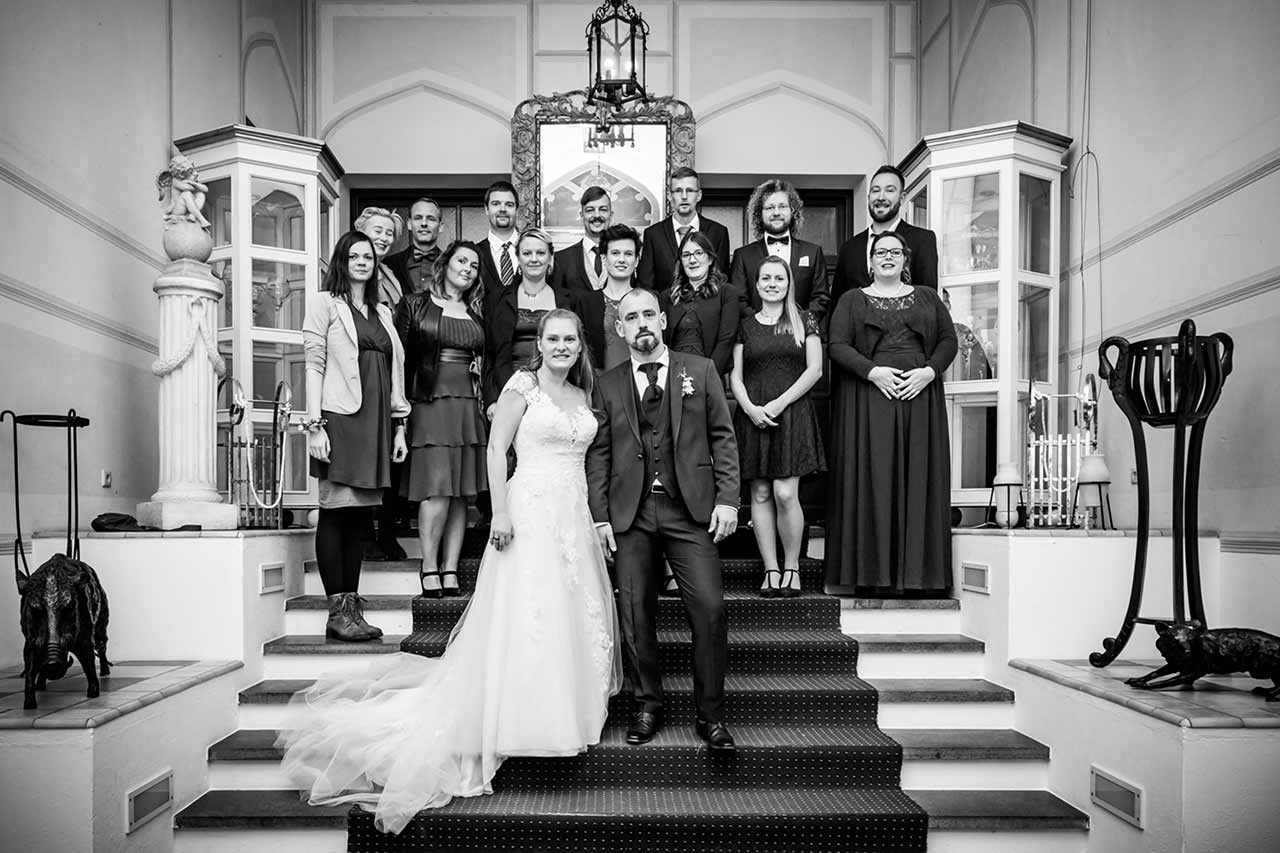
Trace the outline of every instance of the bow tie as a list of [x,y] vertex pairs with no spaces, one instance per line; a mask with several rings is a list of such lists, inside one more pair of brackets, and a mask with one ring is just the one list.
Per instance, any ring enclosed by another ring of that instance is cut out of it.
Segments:
[[414,249],[412,255],[413,262],[417,262],[423,260],[433,261],[439,255],[440,249],[434,249],[424,252]]
[[778,237],[768,236],[766,238],[766,243],[768,246],[777,245],[787,246],[790,240],[789,236]]

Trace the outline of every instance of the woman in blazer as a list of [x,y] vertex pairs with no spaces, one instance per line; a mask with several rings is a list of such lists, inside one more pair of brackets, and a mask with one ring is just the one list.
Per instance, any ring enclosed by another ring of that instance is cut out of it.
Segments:
[[[725,273],[718,268],[714,246],[700,231],[690,231],[680,243],[680,262],[668,294],[666,343],[674,348],[693,328],[700,332],[701,352],[693,352],[709,358],[715,363],[717,375],[725,375],[731,368],[733,347],[737,334],[740,305],[737,294],[728,283]],[[680,351],[693,351],[686,347]],[[696,318],[687,316],[696,313]]]
[[455,241],[437,258],[434,276],[427,290],[404,297],[396,313],[396,328],[405,349],[408,366],[407,394],[412,407],[408,427],[409,460],[402,484],[402,496],[420,503],[418,519],[422,559],[420,582],[423,597],[460,596],[457,572],[465,526],[467,501],[487,490],[486,459],[487,428],[481,407],[480,379],[484,344],[481,304],[483,297],[479,249],[471,242]]
[[372,508],[382,503],[382,490],[390,485],[390,464],[406,457],[404,418],[410,411],[404,392],[404,354],[388,307],[379,303],[376,280],[377,254],[369,236],[355,230],[343,235],[337,243],[321,291],[309,298],[303,327],[306,368],[307,431],[311,474],[319,479],[319,508],[316,535],[317,564],[330,602],[326,636],[348,641],[373,640],[383,633],[365,621],[358,586],[366,532],[372,528]]

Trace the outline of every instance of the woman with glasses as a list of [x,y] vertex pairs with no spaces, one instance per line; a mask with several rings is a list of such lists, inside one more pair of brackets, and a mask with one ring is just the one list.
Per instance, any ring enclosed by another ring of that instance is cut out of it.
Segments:
[[[666,342],[670,347],[710,358],[715,364],[717,373],[722,376],[728,372],[732,363],[732,352],[737,333],[739,314],[739,301],[736,293],[728,283],[726,273],[718,268],[713,245],[700,231],[690,231],[681,242],[679,249],[680,262],[663,307],[667,314]],[[700,340],[701,352],[696,351],[696,345]],[[692,338],[693,345],[681,343]],[[696,329],[697,337],[691,334]]]
[[911,254],[900,236],[890,230],[873,236],[870,247],[870,286],[842,294],[830,320],[830,357],[835,375],[829,497],[830,516],[826,546],[826,586],[829,593],[890,597],[943,597],[951,588],[950,507],[950,461],[947,417],[941,377],[957,353],[956,333],[949,313],[935,290],[911,285],[908,271]]

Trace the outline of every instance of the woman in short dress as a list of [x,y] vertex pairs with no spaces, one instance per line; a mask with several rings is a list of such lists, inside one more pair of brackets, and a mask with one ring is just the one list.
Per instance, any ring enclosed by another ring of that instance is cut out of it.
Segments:
[[419,535],[423,557],[419,580],[423,597],[460,596],[457,571],[465,529],[467,501],[488,488],[485,461],[487,426],[481,407],[480,379],[484,337],[481,306],[483,292],[478,248],[471,242],[455,241],[437,258],[434,278],[427,290],[406,296],[396,314],[396,328],[404,345],[408,367],[407,392],[412,407],[408,425],[409,459],[401,493],[411,501],[419,501]]
[[308,434],[310,473],[319,479],[319,507],[316,534],[317,564],[330,603],[325,635],[348,642],[380,638],[383,632],[365,621],[358,586],[365,541],[372,524],[372,508],[381,504],[383,490],[390,485],[390,464],[406,457],[404,418],[410,411],[404,395],[404,354],[388,308],[379,302],[374,278],[378,257],[369,236],[352,230],[338,240],[321,291],[309,297],[303,327],[306,362],[306,395],[310,415],[303,425]]
[[[738,404],[734,417],[742,479],[750,483],[752,528],[766,570],[761,592],[762,597],[795,597],[800,593],[799,563],[805,523],[798,493],[800,477],[826,468],[819,429],[808,393],[822,375],[822,348],[817,324],[795,304],[789,263],[770,256],[760,263],[756,285],[761,310],[741,319],[729,385]],[[777,538],[782,539],[783,561],[779,569]]]
[[957,353],[957,338],[952,319],[940,296],[930,287],[913,287],[909,281],[910,251],[900,236],[889,230],[873,237],[870,245],[871,285],[843,294],[831,315],[829,355],[836,375],[829,502],[831,523],[826,536],[826,581],[828,593],[873,596],[946,596],[951,589],[950,460],[948,424],[942,378]]

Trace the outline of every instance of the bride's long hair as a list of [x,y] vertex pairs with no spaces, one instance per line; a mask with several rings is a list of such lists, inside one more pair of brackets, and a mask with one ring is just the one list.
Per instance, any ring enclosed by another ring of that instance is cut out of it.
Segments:
[[[576,328],[580,347],[578,359],[570,369],[568,375],[568,380],[585,392],[589,405],[592,398],[595,380],[595,371],[591,362],[590,354],[584,336],[584,329],[581,319],[575,312],[559,307],[546,312],[540,317],[537,328],[538,341],[542,339],[548,321],[561,319],[573,322]],[[536,375],[543,362],[540,348],[533,357],[527,369]]]

